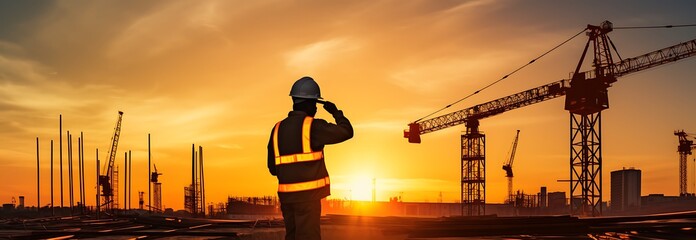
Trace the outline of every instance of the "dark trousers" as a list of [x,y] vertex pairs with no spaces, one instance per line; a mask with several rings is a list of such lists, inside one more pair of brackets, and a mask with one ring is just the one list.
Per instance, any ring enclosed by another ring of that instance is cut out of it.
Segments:
[[286,233],[285,240],[321,240],[320,230],[320,226],[321,204],[320,200],[312,200],[312,201],[293,203],[281,203],[281,209],[285,224]]

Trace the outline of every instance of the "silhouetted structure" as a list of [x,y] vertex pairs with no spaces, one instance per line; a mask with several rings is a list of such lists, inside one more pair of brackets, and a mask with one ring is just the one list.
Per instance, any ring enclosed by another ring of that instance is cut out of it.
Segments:
[[547,192],[547,188],[546,187],[542,187],[540,188],[539,199],[539,207],[544,208],[548,207],[547,202],[547,196],[548,196]]
[[240,215],[270,215],[279,214],[279,202],[277,197],[273,196],[265,196],[261,197],[229,197],[226,206],[227,214]]
[[139,209],[142,210],[144,209],[143,204],[144,206],[144,193],[143,191],[139,191],[138,193],[139,197]]
[[117,171],[115,172],[114,166],[118,144],[120,136],[123,112],[119,110],[116,126],[111,141],[109,152],[109,157],[105,163],[104,172],[103,174],[99,176],[99,185],[101,188],[101,198],[99,204],[103,206],[105,211],[109,212],[113,210],[117,205],[118,197],[117,193],[117,189],[118,185],[113,183],[117,176]]
[[517,130],[515,139],[514,140],[509,153],[507,154],[510,156],[507,161],[503,164],[502,169],[506,172],[506,176],[508,180],[508,193],[509,199],[507,200],[511,202],[514,200],[512,199],[513,193],[513,176],[514,178],[513,172],[512,165],[513,167],[514,159],[515,155],[519,137],[519,134],[520,130]]
[[[475,205],[477,200],[485,201],[485,179],[478,176],[486,171],[471,171],[463,162],[481,161],[477,165],[483,169],[485,155],[485,137],[478,132],[479,120],[519,108],[566,95],[565,108],[570,114],[570,199],[570,213],[574,215],[589,216],[598,216],[602,214],[602,181],[601,112],[609,107],[607,90],[619,77],[669,63],[696,55],[696,39],[648,53],[637,57],[623,59],[614,63],[610,48],[613,44],[607,34],[613,30],[612,24],[607,20],[599,26],[589,25],[584,30],[589,38],[571,80],[562,80],[447,114],[427,119],[434,113],[410,123],[403,136],[411,143],[421,143],[420,135],[466,123],[468,137],[462,137],[462,162],[462,202]],[[579,72],[590,45],[593,45],[593,69],[589,71]],[[463,150],[477,143],[482,151]],[[546,54],[546,53],[528,63],[531,64]],[[469,95],[475,95],[490,85]],[[484,193],[479,199],[476,191]],[[510,76],[506,75],[497,82]],[[451,104],[442,109],[450,108]],[[470,142],[465,145],[464,140]]]
[[151,182],[154,194],[153,196],[154,198],[154,203],[153,207],[155,211],[160,212],[161,212],[165,209],[162,208],[162,199],[161,184],[158,180],[159,175],[163,175],[157,171],[156,165],[154,165],[154,167],[155,171],[151,173],[151,175],[150,182]]
[[624,211],[632,209],[638,209],[641,205],[641,170],[632,168],[626,169],[624,169],[611,172],[611,211]]
[[461,168],[462,176],[461,183],[462,203],[461,214],[465,216],[474,216],[485,215],[485,136],[484,132],[479,132],[478,127],[478,120],[473,120],[466,123],[467,130],[461,137]]
[[548,194],[548,208],[552,210],[557,209],[563,209],[567,207],[566,193],[564,192],[551,192],[549,193]]
[[192,146],[192,183],[188,187],[184,187],[185,198],[184,201],[185,209],[189,212],[194,216],[205,216],[205,196],[203,170],[203,149],[200,145],[198,153],[195,148],[195,143]]
[[681,196],[689,195],[687,184],[688,180],[687,167],[687,161],[688,155],[691,155],[693,149],[696,149],[696,146],[693,142],[694,137],[687,133],[682,130],[678,131],[674,131],[674,135],[678,136],[679,140],[678,150],[679,154],[679,192]]

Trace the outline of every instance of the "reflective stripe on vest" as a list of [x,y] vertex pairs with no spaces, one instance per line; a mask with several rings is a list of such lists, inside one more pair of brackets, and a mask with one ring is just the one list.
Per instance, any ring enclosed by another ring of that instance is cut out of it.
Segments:
[[310,144],[310,133],[311,125],[313,118],[309,117],[305,117],[302,128],[302,142],[303,152],[296,154],[290,154],[281,156],[279,152],[278,139],[278,130],[280,126],[280,122],[277,123],[274,129],[273,139],[275,159],[275,164],[277,165],[294,163],[299,162],[314,161],[319,160],[323,158],[323,151],[312,152]]
[[297,183],[283,184],[279,184],[278,188],[278,192],[296,192],[316,189],[321,188],[330,184],[330,180],[328,176],[326,177],[321,179],[310,181]]

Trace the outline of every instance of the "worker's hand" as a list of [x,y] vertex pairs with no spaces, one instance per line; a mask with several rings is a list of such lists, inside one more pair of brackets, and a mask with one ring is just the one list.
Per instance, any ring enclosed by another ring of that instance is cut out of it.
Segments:
[[323,108],[328,112],[333,115],[334,114],[339,111],[335,104],[331,102],[328,101],[323,104]]

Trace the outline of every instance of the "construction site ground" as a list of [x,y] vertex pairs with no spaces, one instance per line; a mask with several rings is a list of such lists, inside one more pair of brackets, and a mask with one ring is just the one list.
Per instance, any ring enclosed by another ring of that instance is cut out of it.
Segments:
[[[621,217],[580,218],[568,216],[497,217],[493,216],[428,218],[351,216],[347,215],[328,215],[322,218],[322,238],[331,240],[356,239],[364,240],[381,239],[387,240],[414,239],[693,239],[696,234],[696,211],[678,213]],[[7,239],[196,239],[234,239],[279,240],[284,239],[284,228],[282,219],[251,220],[230,220],[152,216],[123,216],[105,219],[96,219],[90,216],[74,216],[30,219],[0,219],[0,238]]]

